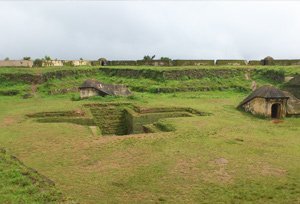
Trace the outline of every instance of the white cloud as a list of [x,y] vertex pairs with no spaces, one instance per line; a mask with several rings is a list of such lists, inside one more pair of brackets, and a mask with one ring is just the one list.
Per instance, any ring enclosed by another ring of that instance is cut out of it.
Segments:
[[129,1],[124,2],[116,1],[111,2],[105,1],[72,2],[68,1],[56,2],[29,2],[0,2],[0,58],[20,58],[24,56],[39,57],[50,54],[53,58],[70,59],[77,59],[81,57],[88,59],[96,59],[100,57],[105,57],[109,59],[139,59],[148,54],[173,58],[200,59],[234,58],[249,59],[260,59],[268,55],[278,58],[300,58],[300,40],[299,36],[300,32],[300,2],[290,2],[267,1],[263,2],[219,1],[208,2],[204,1],[197,2],[193,1],[186,2],[156,1],[151,2]]

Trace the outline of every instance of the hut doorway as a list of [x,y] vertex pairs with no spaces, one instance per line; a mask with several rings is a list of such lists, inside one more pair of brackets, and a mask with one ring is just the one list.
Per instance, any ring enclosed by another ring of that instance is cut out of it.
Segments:
[[271,117],[274,118],[280,118],[281,114],[281,105],[278,103],[276,103],[272,105],[271,110]]

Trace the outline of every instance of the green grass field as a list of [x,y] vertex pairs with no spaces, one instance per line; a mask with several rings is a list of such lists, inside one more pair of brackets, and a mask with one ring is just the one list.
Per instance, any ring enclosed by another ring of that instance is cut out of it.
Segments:
[[[78,93],[69,93],[49,96],[48,92],[56,87],[69,87],[78,86],[87,76],[69,77],[60,80],[54,79],[38,86],[33,98],[23,99],[21,95],[30,89],[30,85],[21,83],[1,82],[1,89],[15,88],[22,92],[15,96],[0,96],[0,146],[5,148],[9,154],[14,155],[28,166],[54,181],[58,190],[73,200],[82,203],[274,203],[300,203],[300,118],[285,118],[281,123],[274,123],[273,120],[257,118],[249,114],[238,111],[236,107],[249,92],[251,81],[247,81],[240,77],[232,79],[209,79],[170,80],[164,81],[99,75],[93,77],[109,83],[124,83],[131,87],[176,87],[205,85],[211,87],[216,85],[227,86],[231,83],[248,88],[242,91],[234,88],[222,90],[164,93],[154,93],[150,90],[134,92],[134,97],[97,97],[86,100],[75,101],[71,99],[78,98]],[[80,110],[84,103],[129,102],[144,107],[189,107],[201,111],[213,113],[213,115],[163,119],[162,121],[175,127],[176,131],[170,132],[117,136],[99,136],[94,134],[89,127],[68,123],[38,123],[33,119],[27,118],[25,114],[50,111]],[[24,203],[47,203],[47,200],[33,200],[43,194],[37,193],[36,197],[27,195],[23,186],[7,183],[0,185],[0,201],[7,203],[19,203],[19,195],[24,196]],[[259,84],[270,83],[279,86],[283,85],[262,78],[256,78]],[[290,68],[286,75],[299,72],[299,67]],[[1,174],[1,182],[9,179],[5,174]],[[7,68],[0,73],[11,72]],[[4,189],[15,189],[10,192]],[[16,168],[8,166],[5,168]]]
[[0,156],[0,177],[1,181],[0,186],[0,202],[3,203],[65,203],[70,202],[64,198],[60,191],[57,190],[53,184],[53,182],[47,178],[39,174],[34,170],[27,167],[14,157],[6,153],[5,149],[1,149]]
[[[284,70],[288,73],[291,74],[295,73],[299,73],[300,66],[296,65],[294,66],[262,66],[252,65],[242,66],[244,65],[238,66],[232,66],[216,65],[214,66],[173,66],[169,67],[149,66],[105,66],[104,68],[126,69],[134,69],[139,70],[143,69],[158,70],[173,70],[194,69],[255,69],[270,70],[268,69],[275,70]],[[22,68],[14,68],[6,67],[8,68],[2,67],[0,69],[0,73],[37,73],[37,74],[55,71],[60,70],[68,70],[72,69],[81,70],[95,69],[99,69],[99,67],[97,66],[89,66],[71,67],[66,66],[62,67],[44,67]]]

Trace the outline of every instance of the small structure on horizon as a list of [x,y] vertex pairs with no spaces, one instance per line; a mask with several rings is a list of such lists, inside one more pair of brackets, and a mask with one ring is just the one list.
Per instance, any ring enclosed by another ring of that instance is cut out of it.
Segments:
[[273,65],[274,63],[274,58],[270,56],[265,57],[262,61],[262,64],[265,65]]
[[238,105],[238,108],[242,109],[255,115],[258,115],[266,117],[277,118],[281,118],[286,116],[287,114],[287,102],[289,98],[284,92],[272,86],[266,85],[255,90]]
[[122,84],[107,84],[91,79],[87,79],[79,88],[80,92],[80,96],[83,100],[83,98],[88,98],[94,96],[104,96],[108,95],[119,96],[127,96],[132,94],[126,86]]

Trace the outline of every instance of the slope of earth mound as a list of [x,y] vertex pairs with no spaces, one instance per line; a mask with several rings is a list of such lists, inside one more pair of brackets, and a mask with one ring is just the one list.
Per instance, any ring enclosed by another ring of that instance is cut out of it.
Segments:
[[20,161],[15,157],[8,154],[4,149],[0,149],[0,203],[72,203],[65,199],[61,192],[57,190],[53,181],[42,175],[37,172],[37,171],[26,166]]

